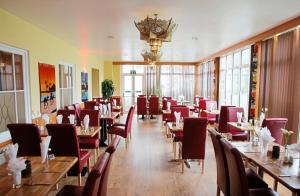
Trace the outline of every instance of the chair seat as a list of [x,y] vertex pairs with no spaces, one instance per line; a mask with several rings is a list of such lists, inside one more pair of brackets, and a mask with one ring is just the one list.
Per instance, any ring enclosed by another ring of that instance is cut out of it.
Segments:
[[181,131],[176,131],[178,132],[174,132],[173,137],[173,142],[181,142],[183,137],[183,132]]
[[279,194],[272,190],[273,189],[267,188],[261,188],[257,189],[249,189],[249,196],[278,196]]
[[256,188],[268,188],[268,184],[263,181],[253,170],[249,168],[245,168],[245,172],[247,177],[248,183],[248,185],[249,189]]
[[84,187],[82,186],[69,185],[65,185],[56,195],[57,196],[82,196],[83,191]]
[[80,165],[80,172],[84,166],[83,162],[84,163],[86,163],[90,156],[90,152],[88,151],[80,151],[80,160],[79,160],[81,164]]
[[170,122],[171,120],[171,114],[163,114],[162,117],[162,121]]
[[79,141],[79,145],[81,149],[94,149],[99,148],[99,138],[80,138]]
[[110,129],[109,127],[108,134],[114,134],[124,137],[122,138],[126,138],[125,131],[125,127],[123,126],[112,126]]

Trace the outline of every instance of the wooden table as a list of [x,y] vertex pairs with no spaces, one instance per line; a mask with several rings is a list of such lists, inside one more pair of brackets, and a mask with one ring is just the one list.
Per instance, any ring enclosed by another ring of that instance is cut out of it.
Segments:
[[0,195],[10,196],[31,196],[38,195],[40,196],[47,195],[59,181],[69,170],[77,161],[77,157],[57,157],[53,160],[49,160],[49,172],[43,172],[43,166],[41,163],[41,157],[24,157],[31,161],[32,173],[30,177],[22,178],[22,187],[18,189],[12,189],[13,180],[11,175],[8,175],[7,164],[0,165]]
[[162,110],[162,114],[167,115],[171,114],[171,110]]
[[255,129],[256,128],[248,123],[241,125],[242,126],[238,125],[238,123],[236,122],[227,122],[227,124],[236,128],[240,130],[241,131],[254,131]]
[[100,114],[100,115],[99,119],[100,117],[101,133],[100,142],[100,146],[106,147],[108,145],[107,140],[108,138],[107,133],[108,129],[108,125],[107,121],[109,120],[113,120],[119,117],[120,116],[120,112],[113,112],[110,114],[105,114],[107,115]]
[[168,122],[167,125],[167,127],[170,132],[174,132],[183,131],[183,123],[180,124],[179,127],[176,127],[175,123],[171,122]]
[[220,115],[220,110],[203,110],[203,112],[207,113],[205,114],[216,115]]
[[[299,157],[299,153],[293,152],[290,151],[290,156],[294,157],[294,161],[292,165],[284,164],[283,163],[284,151],[284,147],[281,146],[280,158],[276,160],[273,159],[269,156],[264,155],[260,150],[260,146],[252,146],[252,142],[231,142],[240,152],[241,154],[247,161],[252,163],[258,167],[260,171],[264,172],[268,174],[274,178],[274,188],[276,191],[278,182],[293,192],[293,195],[300,195],[300,171],[299,164],[300,160]],[[269,151],[272,150],[273,145],[269,145]]]
[[[90,126],[88,130],[89,131],[84,131],[81,126],[76,126],[76,128],[77,136],[81,138],[93,137],[100,131],[101,127],[99,126]],[[43,137],[47,137],[48,135],[48,133],[45,127],[44,128],[43,132],[42,130],[40,136]]]

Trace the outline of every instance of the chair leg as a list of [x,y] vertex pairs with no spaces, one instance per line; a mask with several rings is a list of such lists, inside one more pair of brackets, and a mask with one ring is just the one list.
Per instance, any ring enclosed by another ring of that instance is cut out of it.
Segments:
[[128,146],[128,138],[125,138],[125,147],[127,150]]
[[182,169],[182,173],[184,173],[184,160],[182,158],[181,163]]
[[81,173],[79,173],[78,176],[78,185],[81,186]]
[[174,159],[176,159],[176,154],[177,154],[176,150],[177,152],[177,145],[176,147],[177,143],[173,141],[173,149],[174,155]]
[[202,161],[202,175],[204,172],[204,158]]
[[221,192],[219,187],[217,187],[217,196],[220,196],[220,192]]

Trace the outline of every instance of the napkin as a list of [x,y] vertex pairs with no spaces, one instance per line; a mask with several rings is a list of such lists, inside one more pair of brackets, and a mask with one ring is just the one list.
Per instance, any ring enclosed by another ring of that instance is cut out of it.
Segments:
[[295,151],[300,153],[300,143],[296,143],[296,144],[287,145],[287,148],[290,150]]
[[42,162],[43,164],[46,160],[48,154],[48,150],[51,138],[51,136],[47,136],[47,137],[43,139],[43,140],[40,144],[41,152]]
[[99,104],[100,114],[104,113],[103,112],[103,105],[101,104]]
[[50,122],[50,118],[47,114],[43,114],[42,117],[43,121],[44,119],[45,124],[49,124]]
[[96,104],[94,107],[94,110],[98,110],[99,108]]
[[84,130],[87,131],[88,129],[90,120],[89,115],[85,115],[84,119],[83,120],[84,126]]
[[238,123],[241,123],[242,122],[242,118],[243,114],[242,112],[237,112],[237,115]]
[[199,98],[196,98],[196,105],[199,105]]
[[68,116],[70,124],[75,124],[75,115],[71,114]]
[[209,106],[211,112],[212,111],[213,111],[215,106],[214,103],[210,103],[210,108]]
[[180,96],[178,96],[179,101],[182,102],[183,102],[184,98],[183,94],[182,96],[181,94]]
[[268,128],[267,127],[263,127],[260,132],[260,137],[262,142],[265,143],[265,142],[267,143],[271,142],[275,140],[271,135],[271,134]]
[[265,118],[265,113],[263,112],[261,112],[259,119],[260,126],[262,126],[263,121]]
[[11,160],[16,159],[18,150],[18,143],[14,143],[16,144],[9,144],[7,147],[6,151],[5,152],[5,156],[9,159],[7,160]]
[[171,103],[169,102],[167,102],[167,110],[170,111],[171,105]]
[[108,109],[108,113],[111,114],[111,103],[108,103],[107,107]]
[[61,115],[57,115],[56,119],[57,123],[58,124],[62,124],[62,122],[63,116]]
[[114,106],[117,106],[117,100],[115,99],[113,99],[113,102]]
[[105,115],[107,112],[107,106],[103,104],[102,106],[103,108],[103,114]]
[[180,122],[179,124],[180,120],[181,112],[174,112],[174,114],[176,122],[176,126],[179,126]]
[[18,143],[14,143],[16,144],[9,144],[5,153],[9,160],[8,162],[7,169],[12,172],[15,173],[20,172],[26,168],[25,159],[22,157],[17,158],[18,147]]

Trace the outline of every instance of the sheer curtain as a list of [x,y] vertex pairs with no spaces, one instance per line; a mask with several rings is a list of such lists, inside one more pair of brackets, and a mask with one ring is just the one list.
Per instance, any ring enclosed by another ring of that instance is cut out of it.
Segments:
[[156,66],[151,66],[147,65],[145,69],[145,73],[146,87],[145,91],[147,96],[158,93],[156,92],[157,82],[157,76],[159,76],[159,74],[157,74],[157,70],[160,69]]
[[161,95],[164,96],[171,96],[174,98],[178,98],[178,96],[182,95],[184,96],[186,100],[190,101],[191,103],[193,102],[193,98],[195,94],[195,66],[193,65],[161,65],[160,70],[160,85]]
[[214,99],[214,61],[209,61],[198,65],[198,92],[197,92],[199,96],[206,97],[204,98]]

